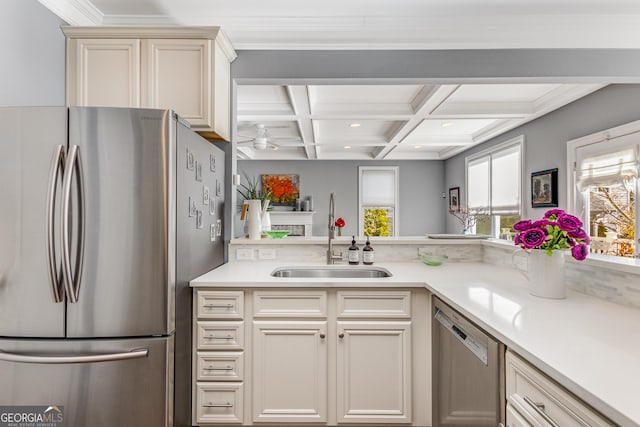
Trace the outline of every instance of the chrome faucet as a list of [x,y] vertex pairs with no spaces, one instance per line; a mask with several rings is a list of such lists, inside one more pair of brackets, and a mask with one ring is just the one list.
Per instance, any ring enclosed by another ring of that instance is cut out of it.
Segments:
[[328,225],[328,241],[327,260],[327,264],[334,264],[336,260],[342,260],[342,253],[334,254],[333,251],[333,240],[335,237],[335,195],[332,191],[330,194],[329,208]]

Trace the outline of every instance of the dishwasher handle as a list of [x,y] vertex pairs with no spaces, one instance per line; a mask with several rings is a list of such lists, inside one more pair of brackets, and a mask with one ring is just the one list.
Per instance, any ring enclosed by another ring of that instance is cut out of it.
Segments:
[[487,345],[482,343],[475,339],[460,326],[456,324],[444,313],[438,308],[434,317],[435,319],[481,361],[488,366],[488,349]]

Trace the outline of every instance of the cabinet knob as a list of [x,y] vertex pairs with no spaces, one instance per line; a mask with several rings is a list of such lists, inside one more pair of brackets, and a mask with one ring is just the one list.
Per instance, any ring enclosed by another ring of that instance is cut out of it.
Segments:
[[345,338],[344,337],[344,333],[341,333],[337,336],[341,339]]
[[322,339],[323,339],[327,336],[323,333],[322,333],[318,336]]

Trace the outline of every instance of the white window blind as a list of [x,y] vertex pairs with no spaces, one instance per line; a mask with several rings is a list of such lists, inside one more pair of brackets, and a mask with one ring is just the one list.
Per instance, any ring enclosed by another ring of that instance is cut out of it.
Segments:
[[627,185],[638,176],[638,157],[637,148],[640,138],[637,134],[627,135],[609,140],[604,143],[598,143],[576,148],[576,173],[578,190],[583,191],[590,186],[608,186],[620,183]]
[[396,197],[396,174],[394,170],[384,169],[367,169],[362,171],[362,179],[361,184],[362,196],[361,201],[363,206],[394,206]]
[[467,175],[468,187],[468,200],[467,204],[469,209],[476,210],[488,211],[490,206],[490,156],[486,156],[469,162],[468,165]]
[[520,146],[514,146],[498,152],[491,155],[491,213],[495,215],[513,215],[519,213],[520,205],[520,189],[521,175]]
[[483,211],[491,215],[516,215],[520,213],[522,172],[521,167],[522,143],[509,143],[503,146],[497,147],[491,151],[481,153],[474,157],[467,158],[467,204],[469,209],[473,211]]

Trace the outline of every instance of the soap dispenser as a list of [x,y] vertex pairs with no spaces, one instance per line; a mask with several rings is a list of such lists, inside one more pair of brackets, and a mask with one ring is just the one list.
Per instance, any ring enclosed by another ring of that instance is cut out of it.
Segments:
[[374,262],[374,250],[371,246],[369,238],[367,235],[367,239],[365,245],[363,249],[363,264],[368,265],[372,265]]
[[357,245],[356,244],[355,236],[352,236],[352,243],[348,250],[348,263],[351,265],[358,265],[359,263],[359,249]]

